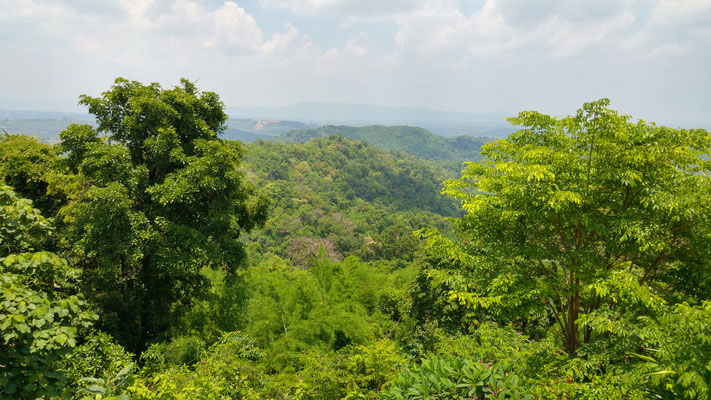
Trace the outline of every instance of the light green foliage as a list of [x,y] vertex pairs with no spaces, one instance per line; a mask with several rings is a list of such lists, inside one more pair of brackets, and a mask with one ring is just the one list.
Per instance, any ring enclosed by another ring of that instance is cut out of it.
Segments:
[[66,377],[58,368],[58,361],[76,345],[79,328],[89,327],[96,316],[87,310],[82,295],[75,292],[79,271],[67,265],[66,261],[49,252],[20,252],[31,250],[30,246],[46,229],[46,222],[29,200],[21,199],[7,186],[0,186],[0,241],[3,245],[0,261],[0,398],[29,398],[59,396],[65,388]]
[[473,398],[482,399],[533,399],[528,387],[514,371],[504,365],[468,358],[455,358],[449,359],[437,357],[431,357],[422,361],[420,365],[413,366],[399,374],[390,388],[383,393],[383,398],[389,400],[412,399],[469,399]]
[[369,399],[380,398],[379,394],[389,382],[395,379],[397,371],[405,366],[406,362],[392,341],[385,339],[380,339],[369,344],[354,347],[345,361],[346,369],[349,378],[348,393],[345,399]]
[[[250,365],[250,374],[257,374],[264,385],[257,390],[267,398],[333,399],[348,396],[373,398],[393,375],[397,367],[404,362],[395,343],[381,337],[402,335],[404,311],[383,306],[387,299],[397,298],[395,307],[403,307],[398,304],[414,273],[412,268],[393,270],[389,263],[366,263],[351,257],[334,264],[321,256],[314,259],[305,270],[292,266],[276,256],[240,273],[239,279],[216,285],[216,297],[198,304],[175,329],[182,334],[193,332],[205,338],[214,337],[217,330],[241,330],[254,337],[263,349],[264,358]],[[174,343],[154,345],[145,356],[154,359],[152,370],[164,370],[168,366],[173,369],[168,350],[185,339],[180,339]],[[192,368],[199,368],[202,358]]]
[[303,367],[295,373],[299,380],[294,391],[295,398],[307,400],[346,399],[380,399],[382,391],[387,383],[394,379],[397,371],[405,365],[405,361],[392,341],[385,339],[381,339],[365,345],[349,346],[331,354],[311,352],[302,357]]
[[[193,368],[183,365],[173,365],[161,368],[157,374],[148,374],[142,379],[137,380],[128,390],[132,399],[223,399],[229,398],[245,399],[276,398],[267,396],[261,396],[259,391],[264,385],[263,379],[268,378],[260,375],[260,371],[255,366],[254,362],[262,358],[262,354],[255,346],[255,342],[248,337],[237,332],[224,334],[222,338],[206,351],[201,359]],[[160,357],[151,361],[161,363]]]
[[228,398],[243,399],[299,399],[303,400],[348,399],[377,399],[385,384],[395,377],[396,370],[406,363],[390,340],[380,340],[367,345],[347,347],[335,352],[311,350],[293,354],[298,358],[298,368],[287,368],[275,369],[270,354],[263,353],[249,336],[238,332],[225,333],[213,346],[202,354],[198,362],[191,366],[165,363],[160,353],[155,353],[153,347],[142,356],[146,365],[128,391],[133,399],[188,399],[195,398],[218,399]]
[[127,394],[120,393],[126,390],[128,383],[132,381],[132,375],[130,374],[134,366],[132,363],[127,365],[116,374],[107,379],[99,378],[83,378],[78,381],[84,386],[77,392],[82,400],[131,400]]
[[[68,231],[64,242],[71,260],[82,268],[85,279],[84,291],[101,309],[100,327],[115,336],[119,342],[133,350],[143,350],[149,341],[166,333],[176,316],[200,294],[207,282],[202,272],[205,268],[223,270],[233,274],[242,264],[246,256],[239,238],[264,221],[268,202],[246,180],[240,166],[244,153],[239,143],[218,140],[226,119],[220,99],[215,93],[198,91],[194,84],[186,80],[173,89],[164,89],[155,83],[147,85],[119,78],[111,88],[99,97],[82,96],[81,101],[97,119],[97,130],[87,126],[70,125],[61,135],[60,148],[70,171],[77,172],[81,187],[61,212]],[[109,141],[100,138],[99,134],[107,135]]]
[[[379,300],[382,293],[391,287],[405,288],[414,271],[403,270],[396,274],[389,273],[389,265],[367,264],[351,257],[337,264],[324,259],[316,259],[306,271],[287,264],[279,258],[274,258],[248,270],[241,278],[241,284],[226,289],[225,295],[229,298],[231,292],[243,293],[246,299],[244,303],[227,302],[216,318],[223,330],[242,329],[258,339],[261,345],[274,348],[276,353],[287,351],[302,351],[315,348],[337,350],[350,344],[365,344],[376,334],[384,334],[396,328],[389,315],[384,315],[379,308]],[[243,321],[232,320],[235,325],[226,325],[230,315],[242,315]],[[277,356],[288,364],[289,357]]]
[[[482,153],[487,157],[482,163],[469,163],[461,178],[445,182],[445,193],[460,200],[467,215],[456,223],[463,234],[460,241],[447,243],[436,237],[430,241],[431,267],[423,272],[425,279],[446,293],[449,307],[488,311],[505,319],[523,319],[530,313],[541,314],[546,312],[554,318],[568,353],[573,356],[582,345],[598,340],[623,341],[631,349],[643,339],[635,336],[638,315],[659,313],[664,302],[687,296],[704,299],[711,293],[705,263],[709,254],[710,181],[707,157],[711,144],[711,136],[705,130],[677,130],[640,122],[636,123],[608,108],[607,99],[585,104],[574,116],[558,119],[534,112],[525,112],[509,121],[523,128],[508,138],[485,146]],[[443,248],[450,248],[444,254],[435,254]],[[679,283],[694,280],[695,286]]]

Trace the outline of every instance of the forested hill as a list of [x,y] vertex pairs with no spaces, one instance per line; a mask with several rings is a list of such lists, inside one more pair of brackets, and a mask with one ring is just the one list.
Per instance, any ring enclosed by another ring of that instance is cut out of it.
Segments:
[[328,251],[331,259],[336,260],[349,255],[357,255],[363,259],[384,258],[400,258],[411,259],[418,246],[418,241],[412,238],[412,231],[433,224],[444,225],[444,217],[459,215],[458,207],[455,201],[440,195],[442,181],[452,177],[451,172],[434,164],[405,154],[395,155],[361,142],[338,136],[329,136],[302,143],[280,143],[261,141],[249,145],[244,165],[263,192],[273,200],[272,209],[265,228],[251,236],[253,243],[259,243],[257,250],[266,249],[281,256],[290,258],[298,265],[309,252],[316,251],[321,247]]
[[278,136],[275,140],[288,143],[300,143],[305,142],[312,138],[330,135],[341,135],[348,138],[364,141],[374,146],[386,149],[393,152],[404,152],[426,160],[454,161],[459,162],[466,161],[477,161],[481,159],[480,154],[481,146],[495,139],[484,137],[459,136],[451,138],[447,138],[436,135],[425,129],[411,126],[387,126],[377,125],[361,127],[341,126],[328,125],[313,129],[291,131]]

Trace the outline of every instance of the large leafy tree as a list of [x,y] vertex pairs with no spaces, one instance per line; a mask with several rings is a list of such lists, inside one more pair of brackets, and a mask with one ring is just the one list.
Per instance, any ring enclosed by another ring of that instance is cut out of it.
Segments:
[[430,238],[428,265],[420,279],[420,286],[435,289],[417,294],[422,309],[440,304],[452,322],[476,317],[475,309],[487,308],[508,319],[549,318],[558,329],[568,354],[574,355],[582,345],[616,334],[627,339],[639,315],[654,313],[666,302],[706,300],[711,292],[711,277],[709,273],[711,186],[708,156],[711,145],[711,135],[703,130],[672,129],[631,119],[608,108],[608,99],[587,103],[575,115],[557,119],[537,112],[524,112],[508,121],[522,128],[508,138],[483,147],[484,162],[468,164],[461,178],[445,182],[445,193],[461,200],[466,215],[457,221],[462,240],[452,241],[436,235]]
[[101,308],[100,327],[114,334],[120,342],[133,350],[140,350],[150,340],[165,332],[175,311],[187,306],[205,284],[201,272],[202,268],[223,269],[233,273],[246,258],[239,236],[264,222],[268,200],[258,195],[239,169],[244,151],[239,143],[220,140],[218,136],[225,128],[226,114],[216,93],[199,91],[194,84],[186,80],[173,89],[164,89],[156,83],[147,85],[119,78],[111,88],[99,97],[81,96],[80,104],[86,105],[99,124],[95,131],[89,126],[72,125],[62,133],[60,146],[66,157],[67,167],[76,172],[84,188],[61,212],[70,229],[67,241],[72,260],[83,269],[86,284],[84,290]]

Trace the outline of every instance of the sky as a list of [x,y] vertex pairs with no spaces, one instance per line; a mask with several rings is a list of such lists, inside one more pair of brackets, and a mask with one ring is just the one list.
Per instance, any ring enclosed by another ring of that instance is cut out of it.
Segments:
[[422,107],[451,111],[472,112],[536,110],[555,115],[570,115],[585,102],[605,97],[612,99],[612,107],[636,118],[691,127],[711,127],[711,0],[236,0],[0,0],[0,108],[77,111],[76,100],[80,94],[98,95],[120,77],[172,87],[183,77],[196,81],[198,88],[217,92],[228,107],[294,104],[304,102],[329,102]]

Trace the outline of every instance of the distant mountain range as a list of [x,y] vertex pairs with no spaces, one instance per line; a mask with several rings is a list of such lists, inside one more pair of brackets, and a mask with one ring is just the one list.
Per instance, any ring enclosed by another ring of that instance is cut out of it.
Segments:
[[[0,110],[0,129],[5,128],[9,133],[18,134],[27,134],[35,136],[43,142],[52,143],[58,141],[60,132],[72,123],[96,125],[93,116],[83,113],[54,112],[22,110]],[[246,142],[251,142],[261,139],[268,140],[286,132],[297,129],[311,129],[319,126],[295,121],[262,120],[248,119],[234,119],[230,118],[227,122],[227,128],[222,137],[233,140],[240,140]]]
[[[489,137],[505,137],[515,130],[504,119],[507,115],[503,112],[469,113],[443,111],[425,108],[405,107],[390,107],[356,104],[320,103],[303,103],[289,106],[272,106],[241,108],[230,107],[226,110],[229,116],[228,127],[224,134],[225,138],[250,142],[261,139],[267,140],[292,130],[300,130],[313,129],[323,125],[354,126],[387,125],[416,126],[424,128],[438,135],[448,137],[462,136]],[[0,127],[4,127],[12,133],[24,133],[36,135],[41,141],[52,142],[57,141],[59,132],[71,123],[94,123],[93,117],[87,113],[67,112],[15,110],[0,110]]]
[[316,128],[319,126],[295,121],[271,120],[239,119],[230,118],[227,122],[228,127],[225,131],[223,137],[227,139],[238,140],[245,142],[252,142],[258,140],[270,140],[277,136],[289,131],[301,129],[309,129]]
[[305,122],[317,125],[346,125],[355,126],[378,125],[405,125],[422,127],[442,136],[457,136],[462,135],[504,137],[514,131],[505,119],[509,114],[502,112],[468,113],[444,111],[425,108],[409,107],[391,107],[357,104],[321,103],[301,103],[296,105],[237,108],[228,108],[229,115],[233,118],[245,118],[269,120],[291,120]]
[[4,129],[13,134],[25,134],[36,136],[40,141],[48,143],[53,143],[59,140],[59,133],[72,123],[83,124],[94,124],[94,117],[88,114],[57,112],[34,111],[0,110],[0,129]]

